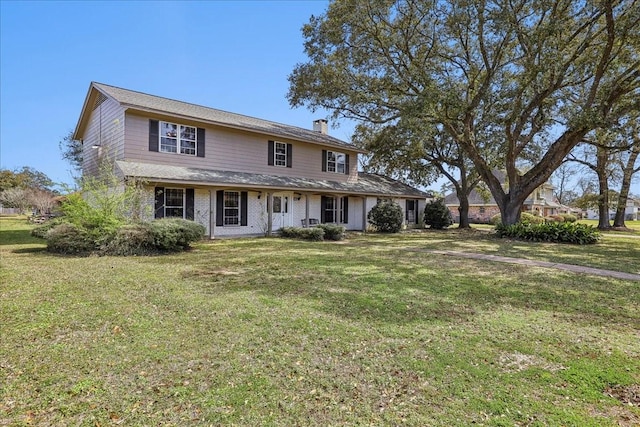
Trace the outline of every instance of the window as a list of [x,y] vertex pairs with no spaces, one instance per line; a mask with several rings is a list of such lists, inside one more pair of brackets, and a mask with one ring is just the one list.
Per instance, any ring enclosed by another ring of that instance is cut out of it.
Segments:
[[195,192],[193,188],[175,188],[155,187],[155,218],[174,217],[194,220],[194,212]]
[[177,153],[191,155],[196,155],[196,146],[197,132],[195,127],[160,121],[160,152]]
[[322,215],[323,219],[322,223],[348,223],[348,197],[329,197],[323,196],[321,202]]
[[164,217],[173,217],[184,218],[184,207],[185,197],[183,189],[165,188],[164,194],[165,198],[164,203]]
[[275,142],[274,157],[274,165],[276,166],[287,167],[287,144],[278,142]]
[[241,202],[240,193],[236,191],[225,191],[224,194],[224,212],[223,210],[224,225],[240,225],[240,216]]
[[267,162],[269,166],[285,167],[290,168],[292,167],[292,144],[285,143],[269,140],[268,143],[268,155]]
[[479,209],[479,214],[483,215],[487,212],[486,211],[484,206],[480,206]]
[[344,153],[329,151],[327,151],[327,163],[326,168],[328,172],[345,173],[346,165],[346,156]]

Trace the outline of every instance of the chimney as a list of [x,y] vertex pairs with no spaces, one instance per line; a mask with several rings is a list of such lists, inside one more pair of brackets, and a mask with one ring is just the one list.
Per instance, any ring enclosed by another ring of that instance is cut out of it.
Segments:
[[322,134],[328,134],[328,124],[327,120],[323,119],[318,119],[313,122],[313,130]]

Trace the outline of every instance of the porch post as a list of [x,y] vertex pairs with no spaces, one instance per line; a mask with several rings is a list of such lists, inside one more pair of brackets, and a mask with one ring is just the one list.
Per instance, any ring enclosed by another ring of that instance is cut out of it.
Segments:
[[367,197],[363,195],[362,200],[363,198],[362,217],[362,231],[366,233],[367,227]]
[[209,190],[210,201],[209,220],[210,238],[213,239],[215,238],[216,214],[216,190]]
[[273,202],[273,193],[269,192],[267,194],[267,236],[271,236],[272,235],[273,225],[272,208]]
[[309,215],[310,207],[309,194],[307,193],[305,193],[305,223],[307,227],[310,227],[310,220]]

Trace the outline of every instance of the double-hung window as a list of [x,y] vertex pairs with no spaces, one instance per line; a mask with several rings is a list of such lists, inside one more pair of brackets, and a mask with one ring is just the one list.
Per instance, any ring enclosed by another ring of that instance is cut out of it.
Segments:
[[322,171],[343,174],[349,174],[349,155],[345,153],[336,151],[322,150]]
[[196,143],[197,134],[196,127],[182,125],[168,122],[160,121],[160,152],[177,153],[191,155],[196,155]]
[[287,167],[287,144],[279,142],[275,142],[274,151],[274,165],[276,166]]
[[164,201],[164,217],[173,217],[184,218],[185,195],[183,189],[169,188],[165,188],[164,193],[165,200]]
[[344,153],[331,151],[327,151],[327,172],[345,173],[346,160],[346,156]]
[[323,223],[341,223],[345,224],[348,223],[348,197],[342,197],[322,196],[321,200],[322,220]]
[[223,210],[224,225],[239,225],[240,223],[241,200],[240,196],[240,192],[236,191],[224,191],[224,205]]

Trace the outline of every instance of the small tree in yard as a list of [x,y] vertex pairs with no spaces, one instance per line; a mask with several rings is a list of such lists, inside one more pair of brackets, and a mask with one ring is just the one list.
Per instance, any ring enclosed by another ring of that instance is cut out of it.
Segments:
[[453,224],[451,213],[444,203],[444,199],[437,199],[427,204],[424,211],[424,223],[434,229],[443,229]]
[[381,201],[376,204],[369,212],[367,216],[369,222],[376,227],[379,232],[388,233],[396,233],[401,230],[403,223],[403,212],[401,207],[397,203],[390,201]]

